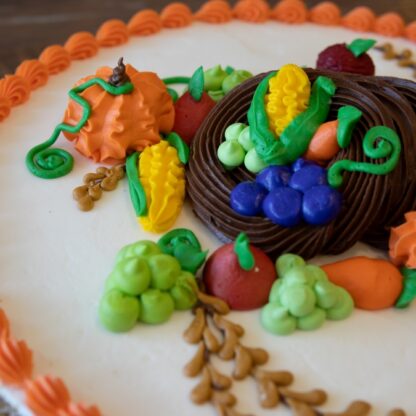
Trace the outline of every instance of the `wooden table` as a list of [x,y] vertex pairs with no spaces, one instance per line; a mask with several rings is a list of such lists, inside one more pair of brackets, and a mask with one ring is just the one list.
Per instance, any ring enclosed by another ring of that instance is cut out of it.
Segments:
[[[66,0],[22,0],[18,1],[4,0],[0,2],[0,78],[3,74],[13,72],[16,66],[24,59],[37,57],[43,48],[53,43],[62,43],[73,33],[80,30],[88,30],[94,32],[104,20],[111,18],[119,18],[126,21],[138,10],[149,7],[160,10],[173,0],[85,0],[78,2]],[[408,22],[416,20],[416,0],[334,0],[344,12],[358,5],[365,5],[370,6],[379,14],[393,9],[401,14]],[[197,10],[205,0],[185,0],[193,10]],[[309,7],[323,0],[305,0]],[[270,4],[275,4],[277,0],[270,0]]]

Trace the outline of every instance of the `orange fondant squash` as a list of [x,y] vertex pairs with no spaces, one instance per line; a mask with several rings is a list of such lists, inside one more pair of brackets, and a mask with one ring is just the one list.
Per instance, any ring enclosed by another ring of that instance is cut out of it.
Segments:
[[[127,154],[134,151],[142,151],[145,147],[160,142],[160,133],[167,133],[171,131],[174,121],[174,111],[173,102],[163,82],[156,74],[149,72],[139,72],[130,65],[126,65],[126,72],[134,86],[133,92],[129,94],[114,96],[106,92],[98,85],[90,87],[80,94],[84,98],[89,102],[92,108],[91,116],[79,133],[73,134],[65,132],[65,136],[75,144],[75,148],[81,153],[97,162],[113,163],[123,161]],[[82,108],[75,102],[71,100],[65,113],[64,122],[73,125],[77,124],[82,115]],[[112,74],[113,70],[107,66],[98,70],[95,76],[101,78],[108,81]],[[79,81],[76,85],[80,85],[94,76],[89,76]]]

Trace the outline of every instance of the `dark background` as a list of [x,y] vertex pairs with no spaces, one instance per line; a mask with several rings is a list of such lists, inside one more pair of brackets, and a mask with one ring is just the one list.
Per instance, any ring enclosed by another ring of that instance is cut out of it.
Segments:
[[[54,43],[62,43],[73,33],[80,30],[88,30],[94,32],[104,20],[111,18],[119,18],[127,22],[132,15],[143,8],[152,8],[160,11],[166,5],[172,2],[173,0],[63,0],[0,0],[0,78],[3,74],[13,72],[16,66],[24,59],[37,57],[44,47]],[[393,10],[399,12],[407,22],[416,20],[416,0],[335,0],[344,13],[359,5],[368,5],[378,14]],[[205,0],[184,0],[193,10],[197,10]],[[323,0],[306,0],[307,6],[313,6]],[[277,0],[269,0],[272,5],[276,4]]]

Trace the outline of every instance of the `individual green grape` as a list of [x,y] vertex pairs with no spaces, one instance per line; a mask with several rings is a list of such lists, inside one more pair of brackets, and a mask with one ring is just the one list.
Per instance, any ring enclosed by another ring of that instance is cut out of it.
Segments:
[[223,80],[222,87],[223,90],[225,94],[226,94],[234,88],[236,87],[246,80],[252,77],[253,75],[249,71],[243,70],[235,70]]
[[229,141],[232,140],[238,140],[239,137],[241,133],[245,128],[246,130],[247,125],[243,123],[235,123],[228,126],[225,131],[225,140]]
[[261,324],[268,332],[279,335],[288,335],[294,332],[296,328],[296,319],[290,316],[286,308],[277,304],[269,303],[263,307],[261,311]]
[[247,170],[253,173],[259,173],[260,171],[264,169],[268,166],[259,156],[255,148],[253,148],[249,150],[245,156],[244,160],[244,164]]
[[217,65],[204,71],[204,89],[209,92],[214,91],[221,90],[223,81],[229,74],[223,69],[221,65]]
[[104,289],[104,293],[106,293],[112,290],[113,289],[118,289],[116,281],[112,272],[107,278],[105,281]]
[[214,100],[212,101],[219,102],[223,97],[224,99],[225,94],[222,90],[217,90],[219,91],[208,91],[208,95]]
[[320,267],[315,265],[309,264],[305,265],[305,270],[308,276],[310,283],[310,285],[314,285],[316,282],[323,281],[325,282],[329,280],[328,279],[327,275],[324,270]]
[[276,261],[276,270],[279,277],[284,277],[287,271],[296,266],[304,266],[305,262],[302,257],[292,254],[286,254],[279,256]]
[[142,257],[130,257],[119,262],[114,269],[112,273],[112,279],[114,279],[114,283],[116,288],[127,294],[135,296],[139,295],[145,291],[149,287],[151,279],[151,273],[146,259]]
[[174,302],[172,298],[169,293],[161,291],[157,289],[149,289],[141,295],[141,299],[142,309],[140,318],[142,322],[149,324],[160,324],[166,322],[171,316],[174,310]]
[[240,134],[237,139],[246,152],[250,151],[253,147],[254,149],[254,144],[251,139],[250,131],[250,127],[248,125]]
[[326,314],[324,310],[317,307],[309,314],[303,317],[297,319],[297,328],[299,329],[308,331],[317,329],[322,326],[326,319]]
[[155,289],[166,290],[171,289],[174,285],[178,276],[181,272],[181,268],[180,264],[176,258],[172,256],[165,254],[159,254],[152,256],[148,259],[148,263],[151,273],[151,277],[150,286]]
[[243,162],[246,154],[242,146],[238,142],[237,140],[233,140],[229,141],[225,141],[221,143],[217,150],[217,155],[220,162],[226,167],[230,169],[240,166]]
[[273,284],[269,294],[269,302],[272,303],[281,303],[280,300],[281,295],[285,287],[283,279],[277,279]]
[[160,254],[161,251],[157,244],[151,241],[147,240],[142,240],[135,243],[126,246],[121,249],[118,253],[116,259],[116,265],[121,261],[128,258],[141,256],[146,258],[156,254]]
[[175,310],[186,310],[192,308],[196,304],[197,300],[197,293],[198,287],[194,277],[191,273],[183,271],[178,277],[175,285],[170,291],[170,295],[171,295],[175,305]]
[[280,300],[283,306],[287,308],[291,315],[298,317],[303,317],[311,313],[314,309],[316,305],[316,297],[312,289],[308,286],[302,285],[294,286],[286,287],[281,296]]
[[344,289],[340,287],[334,287],[338,295],[338,299],[334,307],[327,310],[327,318],[331,320],[341,320],[345,319],[350,316],[354,308],[354,303],[352,298],[350,294]]
[[304,266],[294,266],[286,272],[282,278],[285,284],[285,286],[289,287],[290,286],[309,285],[310,281],[306,272]]
[[113,332],[124,332],[128,331],[134,327],[140,316],[141,308],[140,302],[137,298],[125,294],[118,290],[114,289],[104,294],[99,305],[99,319],[105,328]]
[[321,280],[315,283],[314,288],[315,294],[317,298],[317,303],[320,308],[327,309],[334,307],[338,300],[338,292],[335,285],[328,281]]

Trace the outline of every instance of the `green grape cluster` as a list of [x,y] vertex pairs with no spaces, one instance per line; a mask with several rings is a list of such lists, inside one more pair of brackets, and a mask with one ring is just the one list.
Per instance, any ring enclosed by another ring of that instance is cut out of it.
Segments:
[[258,155],[251,138],[249,126],[243,123],[234,123],[227,127],[225,131],[225,141],[221,143],[217,150],[217,156],[221,163],[228,169],[233,169],[243,164],[243,162],[247,170],[253,173],[258,173],[268,166]]
[[261,315],[261,324],[269,332],[280,335],[287,335],[293,333],[296,329],[305,330],[315,330],[322,326],[326,319],[333,320],[340,320],[345,319],[353,312],[354,304],[350,295],[346,290],[331,283],[326,274],[320,267],[306,263],[301,257],[291,254],[286,254],[279,257],[276,262],[276,267],[279,278],[272,287],[269,297],[269,303],[262,308]]
[[192,308],[197,300],[197,284],[192,273],[182,270],[181,265],[175,257],[168,254],[164,254],[156,243],[149,241],[141,241],[121,248],[117,256],[114,268],[106,281],[104,294],[99,304],[99,319],[108,330],[115,332],[123,332],[132,329],[138,321],[148,324],[160,324],[167,321],[175,310],[186,310]]
[[210,68],[204,72],[204,89],[215,102],[219,101],[229,92],[240,84],[253,76],[251,72],[244,70],[236,70],[230,67],[223,69],[221,65],[217,65],[211,68]]

